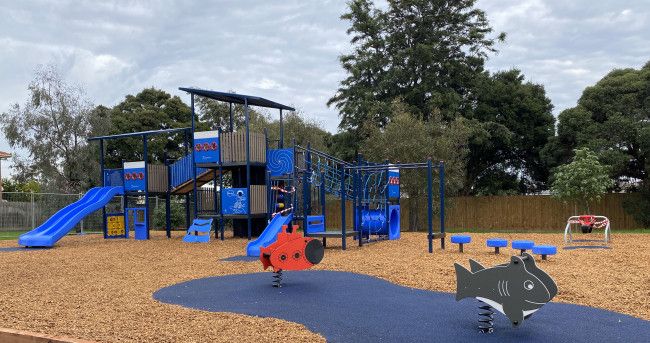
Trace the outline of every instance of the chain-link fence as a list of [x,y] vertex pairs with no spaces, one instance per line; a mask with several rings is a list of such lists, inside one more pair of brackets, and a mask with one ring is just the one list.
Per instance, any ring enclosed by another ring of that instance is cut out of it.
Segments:
[[[28,231],[40,225],[58,211],[81,198],[84,194],[35,193],[13,192],[2,192],[2,198],[0,202],[0,231]],[[78,224],[72,232],[101,232],[103,223],[101,211],[96,211],[84,217]],[[165,206],[165,198],[149,197],[150,216],[164,216]],[[113,198],[106,206],[107,212],[122,212],[122,196]],[[144,207],[144,197],[129,197],[129,207]],[[153,229],[164,227],[164,220],[156,220],[152,217],[151,225]],[[171,207],[185,207],[182,199],[174,199]]]

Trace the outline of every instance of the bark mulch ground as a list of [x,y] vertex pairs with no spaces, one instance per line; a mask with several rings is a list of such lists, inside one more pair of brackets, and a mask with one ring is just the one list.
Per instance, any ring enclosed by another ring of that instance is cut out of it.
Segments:
[[[231,238],[206,244],[186,244],[181,241],[182,233],[178,232],[170,241],[161,233],[154,233],[150,241],[105,240],[96,235],[66,237],[50,250],[0,252],[0,327],[59,335],[106,342],[254,342],[267,341],[308,342],[323,341],[322,337],[297,324],[270,318],[260,318],[228,313],[210,313],[159,303],[152,298],[152,293],[162,287],[201,277],[262,271],[261,264],[254,262],[221,260],[229,257],[243,255],[247,240]],[[422,289],[455,292],[454,261],[466,265],[470,257],[488,266],[504,262],[513,251],[507,247],[498,255],[484,245],[487,238],[530,239],[539,244],[558,245],[558,254],[546,260],[537,263],[558,282],[559,292],[554,301],[581,304],[615,311],[650,320],[650,234],[614,234],[612,249],[592,250],[562,250],[562,233],[544,234],[471,234],[473,242],[465,246],[463,255],[450,242],[446,251],[440,251],[438,242],[434,254],[428,254],[426,235],[422,233],[403,233],[401,240],[376,243],[359,248],[352,239],[348,241],[349,249],[344,252],[337,248],[337,240],[330,239],[324,260],[316,269],[342,270],[376,276],[398,284]],[[0,241],[0,247],[15,246],[15,241]]]

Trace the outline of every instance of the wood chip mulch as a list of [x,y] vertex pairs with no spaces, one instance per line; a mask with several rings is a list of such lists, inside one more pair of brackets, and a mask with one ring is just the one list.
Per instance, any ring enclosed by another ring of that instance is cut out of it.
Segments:
[[[254,262],[227,262],[220,259],[244,254],[246,240],[231,238],[206,244],[186,244],[181,241],[182,232],[176,232],[170,241],[162,233],[154,232],[150,241],[105,240],[99,235],[72,236],[62,239],[54,249],[0,253],[0,327],[66,336],[104,342],[250,342],[317,342],[325,339],[299,324],[271,318],[262,318],[229,313],[212,313],[159,303],[152,298],[152,293],[162,287],[192,279],[221,275],[262,271],[261,264]],[[552,244],[558,246],[558,254],[537,263],[558,282],[559,292],[554,301],[581,304],[615,311],[650,320],[650,234],[613,234],[612,250],[562,250],[562,233],[551,234],[472,234],[472,243],[465,245],[463,254],[447,240],[447,250],[441,251],[436,241],[434,254],[428,254],[426,235],[422,233],[403,233],[400,240],[375,243],[360,248],[350,238],[347,251],[339,250],[340,240],[329,239],[324,260],[316,269],[342,270],[376,276],[401,285],[430,290],[455,292],[454,261],[468,266],[468,259],[473,258],[487,266],[505,262],[514,251],[505,247],[499,256],[484,245],[487,238],[530,239],[539,244]],[[0,241],[0,247],[15,246],[16,241]]]

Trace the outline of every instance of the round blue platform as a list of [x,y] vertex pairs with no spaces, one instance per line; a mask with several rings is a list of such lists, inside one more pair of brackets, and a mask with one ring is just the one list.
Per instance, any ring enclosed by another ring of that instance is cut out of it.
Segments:
[[509,242],[505,239],[497,238],[491,238],[493,239],[489,239],[486,241],[487,247],[499,247],[499,248],[503,247],[507,247],[508,243]]
[[471,236],[467,235],[455,235],[451,236],[451,243],[462,244],[466,244],[471,242]]
[[515,240],[513,241],[512,242],[512,247],[513,249],[526,250],[532,249],[534,245],[534,242],[529,240]]
[[255,316],[278,318],[303,324],[311,331],[321,334],[330,342],[514,342],[638,342],[641,337],[650,337],[650,322],[615,312],[583,306],[560,303],[547,304],[517,328],[513,328],[504,316],[499,313],[495,314],[494,334],[482,334],[477,331],[478,302],[470,298],[456,302],[453,294],[421,290],[400,286],[375,277],[345,272],[327,271],[284,272],[283,288],[271,287],[272,273],[260,273],[222,276],[194,280],[163,288],[154,293],[153,297],[159,301],[212,312],[231,312]]
[[533,254],[544,255],[555,255],[557,252],[557,248],[556,246],[546,245],[537,245],[532,248],[532,249]]

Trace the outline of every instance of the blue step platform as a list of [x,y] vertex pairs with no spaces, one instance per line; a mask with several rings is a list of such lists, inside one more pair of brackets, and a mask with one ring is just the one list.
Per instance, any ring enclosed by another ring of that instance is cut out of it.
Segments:
[[490,247],[495,249],[495,254],[499,254],[500,253],[499,249],[508,246],[508,242],[507,239],[497,238],[491,238],[486,241],[487,248],[488,247]]
[[451,237],[451,243],[459,244],[459,250],[462,254],[463,250],[463,245],[471,242],[471,237],[468,235],[454,235],[452,236]]
[[512,241],[512,248],[515,249],[522,251],[520,252],[522,253],[533,248],[534,244],[535,246],[534,241],[526,240],[516,240]]
[[537,245],[532,248],[532,250],[533,254],[540,255],[542,256],[542,260],[547,260],[547,256],[550,255],[555,255],[557,252],[557,248],[556,246],[548,245]]
[[200,218],[196,218],[188,230],[186,235],[184,236],[183,241],[189,243],[205,243],[209,242],[210,238],[210,233],[212,226],[213,218],[204,219]]

